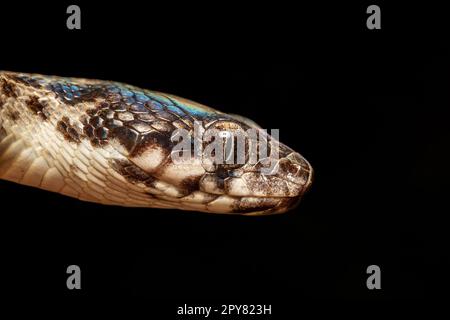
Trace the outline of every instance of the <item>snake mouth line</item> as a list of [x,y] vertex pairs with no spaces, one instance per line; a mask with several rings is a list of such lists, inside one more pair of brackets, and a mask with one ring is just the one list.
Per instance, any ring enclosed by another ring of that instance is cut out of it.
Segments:
[[296,207],[301,201],[302,197],[298,196],[299,197],[293,197],[265,198],[270,201],[276,199],[279,205],[263,207],[265,206],[249,208],[238,210],[235,212],[241,214],[248,216],[252,216],[273,215],[283,213]]

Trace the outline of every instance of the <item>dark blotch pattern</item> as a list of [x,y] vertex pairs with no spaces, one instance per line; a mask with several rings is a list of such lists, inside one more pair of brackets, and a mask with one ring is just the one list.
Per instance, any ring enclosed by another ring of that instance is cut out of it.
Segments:
[[70,119],[66,117],[63,117],[57,124],[57,130],[62,133],[64,137],[66,140],[71,142],[80,143],[80,140],[81,136],[77,129],[71,125]]
[[167,154],[172,150],[173,144],[170,140],[170,136],[156,131],[155,131],[148,134],[144,135],[140,141],[139,145],[135,148],[131,155],[133,157],[139,156],[142,153],[149,148],[154,147],[158,147],[167,152]]
[[0,87],[3,93],[6,97],[17,97],[17,95],[15,91],[16,90],[15,85],[11,82],[13,81],[8,81],[7,79],[3,78],[1,79],[0,80]]
[[112,160],[112,167],[120,174],[125,177],[126,180],[132,183],[142,183],[149,187],[153,187],[155,179],[137,166],[129,161],[125,160]]
[[[165,110],[161,103],[157,106],[162,109],[151,109],[151,105],[148,101],[144,103],[140,101],[129,102],[130,96],[117,98],[117,94],[113,93],[104,100],[97,102],[94,108],[87,111],[87,116],[80,119],[84,126],[83,130],[84,134],[88,137],[93,145],[103,145],[114,139],[120,143],[131,155],[137,156],[151,146],[157,145],[169,150],[172,146],[170,139],[171,133],[176,127],[171,124],[172,119],[179,119],[178,115],[172,114]],[[171,114],[171,117],[166,116]]]
[[180,185],[182,189],[186,190],[188,194],[200,189],[199,186],[199,182],[202,176],[201,175],[199,176],[194,176],[188,177],[183,180]]
[[8,118],[13,121],[17,121],[20,117],[20,115],[18,111],[14,110],[6,110],[5,116]]
[[36,114],[40,116],[42,119],[46,120],[47,118],[43,111],[45,107],[39,100],[38,97],[34,96],[33,96],[28,100],[27,104],[30,109]]

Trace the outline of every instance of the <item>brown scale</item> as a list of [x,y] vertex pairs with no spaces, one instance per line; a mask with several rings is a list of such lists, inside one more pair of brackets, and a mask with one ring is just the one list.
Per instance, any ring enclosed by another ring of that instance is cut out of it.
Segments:
[[62,117],[62,119],[58,122],[56,127],[59,132],[61,132],[66,140],[72,142],[78,143],[82,142],[80,140],[81,136],[77,129],[72,125],[69,118],[67,117]]
[[[95,108],[88,110],[87,113],[88,117],[79,118],[83,125],[83,132],[90,140],[92,144],[97,146],[107,144],[110,139],[117,139],[132,156],[136,156],[140,154],[152,145],[157,145],[169,150],[172,145],[170,138],[171,132],[176,128],[168,119],[173,119],[180,122],[178,117],[168,112],[155,112],[154,110],[138,108],[134,104],[128,105],[122,102],[104,101],[96,104]],[[185,128],[188,125],[184,124]]]
[[31,96],[27,102],[27,105],[33,112],[34,113],[40,116],[43,120],[47,120],[47,117],[44,112],[45,106],[45,105],[40,102],[39,103],[39,98],[36,96]]
[[136,131],[141,134],[149,133],[150,131],[154,131],[154,127],[151,125],[143,121],[137,120],[131,120],[127,122],[127,125]]
[[[139,133],[132,129],[126,126],[114,126],[110,131],[109,137],[117,139],[125,148],[128,152],[132,152],[134,149],[137,143],[139,137]],[[108,122],[106,122],[106,125],[108,125]]]
[[96,146],[100,146],[105,145],[109,142],[107,141],[108,133],[108,129],[103,127],[102,126],[104,120],[96,116],[87,121],[84,117],[81,121],[83,125],[83,132],[86,137],[91,141],[92,145]]
[[191,176],[186,178],[180,183],[180,187],[188,193],[186,194],[189,194],[197,190],[199,190],[199,182],[202,176],[200,175],[198,176]]

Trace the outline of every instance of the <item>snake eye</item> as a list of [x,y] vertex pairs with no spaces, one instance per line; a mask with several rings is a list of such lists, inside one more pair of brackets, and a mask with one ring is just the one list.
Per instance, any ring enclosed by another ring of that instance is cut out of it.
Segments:
[[207,172],[217,172],[217,170],[226,171],[236,169],[242,167],[248,160],[248,150],[249,140],[248,133],[244,127],[240,124],[236,122],[220,120],[210,125],[203,134],[203,149],[202,162],[203,166]]

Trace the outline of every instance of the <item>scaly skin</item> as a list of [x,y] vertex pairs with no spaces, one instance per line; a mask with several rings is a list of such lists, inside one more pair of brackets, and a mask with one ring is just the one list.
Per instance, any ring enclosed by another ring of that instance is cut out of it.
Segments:
[[[248,159],[241,165],[219,164],[206,157],[194,157],[182,162],[174,162],[171,156],[176,142],[171,139],[174,130],[182,128],[192,137],[196,120],[199,126],[195,129],[204,132],[215,129],[228,131],[243,130],[257,127],[253,122],[238,116],[228,115],[208,107],[175,96],[142,89],[116,82],[70,78],[8,72],[0,72],[0,178],[18,183],[56,192],[83,200],[110,205],[169,208],[217,213],[247,214],[252,215],[282,213],[293,207],[309,187],[312,180],[312,168],[306,160],[289,148],[267,135],[261,134],[269,141],[271,150],[278,147],[278,157],[272,152],[269,157],[252,164]],[[276,165],[276,174],[269,175],[259,170],[264,162],[271,159]]]

